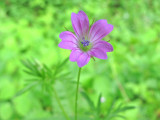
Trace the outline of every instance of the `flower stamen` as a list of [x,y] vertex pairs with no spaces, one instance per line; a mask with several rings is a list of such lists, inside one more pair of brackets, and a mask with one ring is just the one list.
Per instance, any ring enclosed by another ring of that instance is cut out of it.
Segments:
[[89,46],[89,42],[90,43],[87,39],[86,41],[84,37],[81,39],[84,40],[80,43],[83,44],[83,47],[88,46]]

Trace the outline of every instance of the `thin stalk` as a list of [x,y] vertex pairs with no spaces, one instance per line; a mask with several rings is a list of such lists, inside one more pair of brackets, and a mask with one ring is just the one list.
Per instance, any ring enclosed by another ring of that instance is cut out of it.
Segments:
[[79,68],[78,76],[77,81],[76,96],[75,101],[75,120],[77,120],[77,108],[78,96],[79,84],[81,71],[81,68]]
[[64,109],[61,103],[56,91],[53,85],[52,89],[53,87],[53,91],[55,95],[55,97],[61,110],[63,113],[66,119],[66,120],[70,120],[70,119]]

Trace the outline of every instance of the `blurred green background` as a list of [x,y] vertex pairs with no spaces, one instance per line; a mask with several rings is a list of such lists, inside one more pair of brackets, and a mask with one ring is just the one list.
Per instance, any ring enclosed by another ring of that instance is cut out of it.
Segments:
[[[93,19],[97,20],[102,19],[107,19],[108,23],[114,25],[114,29],[105,39],[111,43],[114,47],[114,51],[108,54],[108,60],[102,60],[96,59],[96,61],[91,60],[88,65],[82,68],[81,85],[81,89],[85,91],[96,104],[100,92],[105,100],[101,109],[105,110],[111,103],[114,97],[118,97],[116,102],[132,105],[137,108],[126,112],[125,113],[127,120],[160,120],[160,66],[160,12],[159,8],[160,4],[160,0],[77,0],[1,0],[0,3],[0,120],[61,120],[63,117],[54,97],[47,94],[43,94],[40,88],[36,87],[25,93],[13,99],[13,97],[17,92],[25,87],[25,81],[28,77],[23,71],[24,67],[20,60],[22,60],[34,58],[45,64],[54,70],[54,65],[68,57],[71,51],[58,48],[58,43],[60,42],[59,35],[62,31],[65,31],[65,27],[72,31],[71,20],[71,13],[73,12],[78,13],[79,10],[83,10],[88,15],[91,24]],[[77,64],[69,61],[69,58],[67,64],[63,65],[63,70],[68,71],[71,79],[61,80],[57,79],[54,85],[61,99],[63,105],[69,116],[74,116],[74,109],[75,85],[72,81],[76,81],[78,69]],[[79,94],[79,116],[87,115],[90,110],[86,102],[83,97]],[[61,116],[62,118],[56,118],[56,116]]]

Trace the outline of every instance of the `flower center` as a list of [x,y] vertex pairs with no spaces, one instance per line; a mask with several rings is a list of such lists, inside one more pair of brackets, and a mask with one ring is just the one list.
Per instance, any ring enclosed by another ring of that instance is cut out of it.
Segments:
[[89,45],[89,41],[84,39],[83,40],[81,43],[83,44],[83,48],[84,47]]
[[86,52],[87,51],[91,49],[92,47],[92,45],[89,40],[85,40],[85,36],[84,38],[83,36],[82,41],[80,41],[79,45],[80,43],[80,48],[81,50]]

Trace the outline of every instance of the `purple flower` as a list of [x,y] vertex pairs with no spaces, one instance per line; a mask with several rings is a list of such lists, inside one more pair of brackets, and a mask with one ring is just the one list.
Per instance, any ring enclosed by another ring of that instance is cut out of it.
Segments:
[[113,48],[111,44],[107,42],[102,40],[105,36],[109,34],[113,29],[113,25],[107,23],[107,21],[102,19],[97,21],[92,25],[90,29],[89,28],[89,21],[87,16],[83,11],[79,11],[78,14],[74,13],[71,14],[71,19],[73,28],[76,35],[69,31],[65,31],[60,34],[59,36],[62,41],[58,45],[60,48],[67,49],[71,50],[70,59],[70,61],[75,62],[77,62],[78,66],[81,67],[82,67],[88,63],[91,57],[96,57],[100,59],[107,59],[107,55],[106,52],[110,52],[113,51]]

